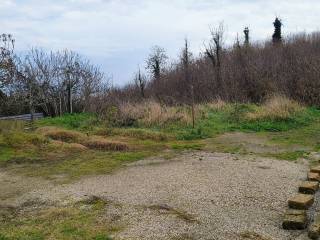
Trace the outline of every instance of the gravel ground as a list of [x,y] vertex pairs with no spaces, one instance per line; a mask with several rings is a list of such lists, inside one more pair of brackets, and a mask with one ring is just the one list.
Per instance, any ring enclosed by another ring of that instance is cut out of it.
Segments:
[[49,200],[53,200],[52,196],[79,199],[94,195],[107,199],[110,203],[105,212],[105,218],[110,220],[110,223],[124,226],[123,230],[115,234],[115,239],[161,239],[186,239],[221,240],[242,239],[273,240],[305,239],[301,232],[289,232],[281,229],[281,222],[283,214],[286,209],[288,199],[296,194],[300,181],[306,178],[307,166],[290,162],[259,158],[251,156],[247,157],[228,154],[216,154],[199,152],[185,154],[172,161],[142,161],[127,168],[110,175],[98,176],[84,179],[74,184],[53,188],[49,191],[33,192],[33,196],[39,197]]

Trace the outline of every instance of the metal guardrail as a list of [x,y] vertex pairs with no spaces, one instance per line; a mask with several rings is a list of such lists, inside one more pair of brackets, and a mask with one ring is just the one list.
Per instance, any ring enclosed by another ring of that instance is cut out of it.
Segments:
[[[31,114],[24,114],[24,115],[8,116],[4,117],[0,117],[0,120],[16,120],[31,121],[32,117]],[[44,118],[44,114],[42,113],[34,113],[33,115],[33,119],[35,120]]]

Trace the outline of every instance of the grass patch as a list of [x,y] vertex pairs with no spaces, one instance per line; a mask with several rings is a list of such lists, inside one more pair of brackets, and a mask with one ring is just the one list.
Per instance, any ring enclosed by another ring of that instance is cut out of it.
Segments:
[[74,129],[86,131],[84,130],[93,130],[95,126],[99,124],[99,122],[98,117],[93,114],[85,113],[81,113],[79,114],[66,114],[60,117],[50,118],[46,118],[39,120],[38,120],[36,125],[40,127],[47,126],[53,126],[65,128],[70,130]]
[[[151,144],[145,145],[134,140],[134,144],[120,142],[113,139],[107,139],[100,137],[88,136],[77,131],[66,130],[55,127],[44,127],[34,132],[16,131],[18,130],[11,131],[7,134],[0,134],[0,166],[9,168],[21,174],[25,174],[29,176],[38,176],[55,179],[57,175],[61,181],[66,181],[78,178],[85,175],[102,174],[111,172],[121,167],[126,163],[133,161],[139,160],[145,157],[159,154],[157,144],[153,142],[154,148]],[[135,149],[129,151],[129,145],[133,145]]]
[[0,146],[6,146],[18,148],[18,147],[32,145],[36,146],[40,146],[47,143],[48,141],[46,138],[38,134],[34,133],[21,132],[15,131],[13,131],[6,134],[0,135]]
[[168,145],[173,149],[178,150],[200,150],[204,149],[205,145],[206,144],[200,143],[173,143],[171,144]]
[[101,138],[96,138],[98,137],[87,140],[84,144],[85,146],[91,149],[94,149],[106,151],[126,151],[129,149],[128,145],[124,143],[116,142],[108,140]]
[[252,120],[247,122],[243,122],[241,128],[257,132],[265,131],[266,132],[283,132],[304,127],[307,126],[317,119],[320,115],[320,111],[316,109],[312,108],[309,108],[293,114],[289,117],[285,119],[272,119],[256,120]]
[[122,167],[126,164],[135,161],[154,155],[155,153],[147,151],[131,152],[103,152],[90,150],[88,151],[79,152],[79,151],[71,153],[67,151],[51,151],[49,155],[43,156],[46,160],[42,162],[35,162],[36,164],[29,164],[23,165],[23,168],[17,168],[14,170],[18,173],[25,174],[32,177],[43,177],[61,182],[66,182],[78,179],[83,176],[102,174],[108,174]]
[[266,120],[279,121],[283,120],[285,121],[289,119],[294,115],[304,110],[304,108],[298,103],[283,96],[272,96],[274,97],[268,99],[265,103],[265,104],[258,108],[253,112],[248,113],[246,117],[249,121],[262,121]]
[[14,153],[14,149],[13,149],[9,147],[0,147],[0,163],[3,162],[5,162],[11,159],[12,157],[13,159]]
[[294,152],[289,152],[273,153],[263,154],[263,156],[267,157],[271,157],[282,160],[294,161],[298,160],[298,159],[306,156],[307,152],[305,151],[292,151]]
[[290,145],[295,144],[304,146],[308,146],[315,150],[315,151],[319,151],[320,149],[320,118],[315,118],[315,119],[311,124],[297,129],[293,129],[286,132],[276,133],[272,134],[272,141],[276,143],[282,143]]
[[0,226],[0,239],[6,240],[21,239],[26,240],[59,239],[63,240],[76,239],[99,239],[110,240],[108,224],[98,220],[101,211],[104,207],[104,204],[99,203],[95,203],[89,210],[81,210],[80,206],[72,206],[60,208],[56,207],[51,207],[40,210],[24,211],[17,213],[16,217],[5,221]]
[[79,132],[75,131],[67,130],[55,127],[42,127],[44,128],[40,128],[36,131],[47,137],[51,138],[51,139],[69,143],[79,142],[83,141],[86,137],[85,135]]
[[105,125],[110,125],[110,118],[107,122],[99,121],[92,115],[81,114],[68,115],[55,119],[49,119],[41,120],[39,124],[46,124],[58,126],[62,126],[69,129],[78,129],[83,130],[88,123],[96,119],[95,127],[90,128],[98,135],[105,136],[118,136],[134,138],[142,140],[169,141],[173,139],[182,140],[189,140],[210,138],[222,133],[233,131],[272,132],[282,132],[300,128],[310,125],[316,119],[320,117],[320,110],[313,108],[306,108],[293,101],[280,96],[271,97],[265,104],[259,106],[254,104],[230,104],[220,101],[196,106],[196,127],[192,129],[191,122],[191,112],[189,106],[181,106],[173,107],[161,106],[154,102],[133,105],[127,104],[123,105],[116,109],[116,123],[118,118],[130,119],[135,122],[134,127],[126,128],[105,128]]
[[130,128],[110,128],[106,129],[100,130],[96,132],[97,135],[106,136],[119,136],[135,138],[142,140],[149,140],[162,141],[166,141],[170,139],[171,137],[170,135],[162,132],[149,130],[148,129]]
[[298,112],[293,113],[286,118],[281,118],[267,117],[263,118],[249,119],[247,118],[248,114],[253,113],[263,107],[247,104],[230,104],[221,110],[212,110],[208,109],[208,114],[203,118],[198,120],[195,129],[188,127],[182,127],[178,125],[173,126],[166,130],[176,134],[177,139],[184,140],[205,139],[227,132],[237,131],[252,132],[284,132],[295,129],[300,129],[310,125],[320,118],[320,110],[313,108],[303,108]]
[[0,120],[0,134],[3,133],[11,131],[22,131],[26,126],[25,122],[16,120]]

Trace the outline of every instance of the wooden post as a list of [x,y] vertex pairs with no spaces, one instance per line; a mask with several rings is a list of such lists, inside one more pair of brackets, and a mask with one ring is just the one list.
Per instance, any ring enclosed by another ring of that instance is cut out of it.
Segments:
[[193,128],[195,128],[195,116],[194,101],[194,88],[192,84],[191,86],[191,93],[192,97],[191,95],[192,99],[192,116]]
[[33,90],[32,85],[33,83],[30,77],[29,79],[29,109],[31,117],[31,123],[33,123],[34,119],[34,114],[35,112],[33,98]]

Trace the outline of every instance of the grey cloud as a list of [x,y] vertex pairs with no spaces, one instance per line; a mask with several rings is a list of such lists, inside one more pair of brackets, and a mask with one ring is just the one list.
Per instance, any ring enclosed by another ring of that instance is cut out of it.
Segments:
[[108,73],[113,74],[115,81],[125,82],[132,76],[132,69],[136,68],[137,64],[143,64],[144,57],[152,45],[157,44],[167,48],[170,55],[175,56],[183,44],[183,38],[188,37],[195,52],[201,49],[204,41],[208,38],[209,26],[216,26],[222,19],[227,27],[227,43],[232,43],[239,31],[240,35],[244,26],[249,26],[251,30],[253,39],[260,40],[271,36],[273,30],[272,21],[276,15],[280,15],[285,25],[284,32],[287,33],[306,30],[311,31],[319,29],[318,16],[320,9],[320,2],[316,0],[292,0],[288,1],[280,0],[224,0],[220,1],[216,0],[0,0],[0,18],[2,25],[2,31],[13,33],[16,37],[19,50],[24,50],[34,46],[39,46],[48,49],[54,49],[69,48],[90,57],[93,61],[98,62]]

